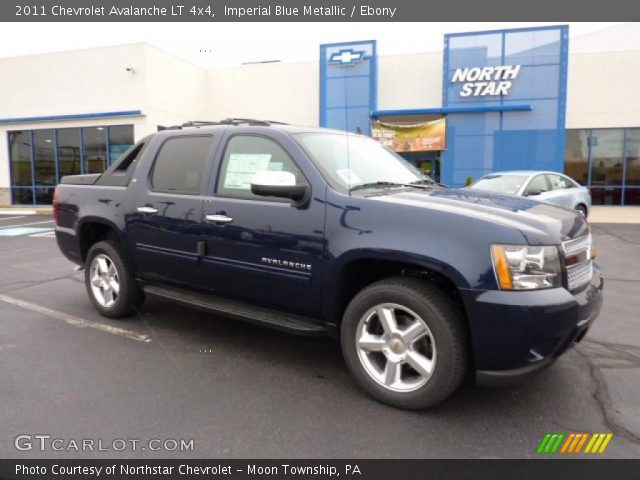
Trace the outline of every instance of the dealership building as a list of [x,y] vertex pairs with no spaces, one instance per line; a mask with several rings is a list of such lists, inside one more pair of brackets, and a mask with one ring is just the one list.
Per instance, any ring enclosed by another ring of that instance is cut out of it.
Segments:
[[[272,62],[209,70],[194,65],[145,43],[0,59],[0,205],[50,205],[55,185],[63,175],[102,172],[132,143],[161,128],[194,120],[217,120],[229,117],[264,119],[347,130],[376,137],[446,185],[457,187],[494,171],[524,169],[561,171],[590,188],[594,204],[640,205],[640,24],[622,24],[569,40],[568,26],[555,26],[447,34],[439,51],[394,55],[377,55],[377,49],[385,39],[318,45],[319,56],[315,61],[291,63]],[[402,141],[389,140],[397,131]],[[409,141],[401,134],[415,132]]]

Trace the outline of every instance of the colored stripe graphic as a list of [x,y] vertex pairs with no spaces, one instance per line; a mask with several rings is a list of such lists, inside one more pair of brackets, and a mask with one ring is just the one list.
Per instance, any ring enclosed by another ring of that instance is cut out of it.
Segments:
[[608,445],[612,437],[612,433],[594,433],[591,438],[585,450],[585,453],[603,453]]
[[568,449],[570,444],[574,441],[577,435],[573,433],[571,433],[567,438],[560,452],[561,453],[566,453]]
[[551,434],[547,433],[543,438],[538,447],[537,452],[538,453],[543,453],[546,445],[551,437]]
[[613,436],[613,433],[572,433],[568,434],[562,433],[546,433],[537,448],[537,453],[542,454],[551,454],[555,453],[572,454],[577,454],[582,452],[583,446],[587,443],[583,453],[604,453]]
[[580,453],[580,452],[582,448],[589,436],[587,433],[585,433],[581,434],[582,438],[581,439],[578,443],[575,450],[575,453]]
[[565,436],[565,433],[547,433],[542,440],[539,445],[537,451],[539,453],[556,453],[562,442]]
[[561,449],[560,453],[579,453],[583,445],[588,438],[588,434],[584,433],[571,433]]

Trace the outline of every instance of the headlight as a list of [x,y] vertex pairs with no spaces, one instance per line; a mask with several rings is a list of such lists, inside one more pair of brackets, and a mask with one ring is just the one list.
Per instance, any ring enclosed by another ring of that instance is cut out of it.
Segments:
[[492,245],[491,250],[494,271],[500,288],[506,290],[525,290],[549,288],[561,286],[561,269],[558,251],[556,246],[531,246],[509,245]]

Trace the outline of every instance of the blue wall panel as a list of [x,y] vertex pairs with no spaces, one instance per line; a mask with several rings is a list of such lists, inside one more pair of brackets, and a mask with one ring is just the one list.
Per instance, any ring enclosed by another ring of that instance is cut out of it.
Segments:
[[[469,175],[475,180],[491,171],[517,169],[542,169],[563,171],[564,157],[568,48],[568,26],[551,26],[522,29],[454,34],[446,35],[444,47],[443,107],[459,107],[528,104],[532,106],[532,111],[450,114],[447,118],[447,149],[442,156],[442,182],[454,186],[462,186]],[[521,66],[518,75],[512,80],[507,94],[479,96],[462,96],[464,81],[453,81],[456,69],[508,66]]]
[[320,45],[320,126],[325,127],[369,134],[371,125],[370,112],[376,109],[377,97],[377,68],[376,41],[362,41]]

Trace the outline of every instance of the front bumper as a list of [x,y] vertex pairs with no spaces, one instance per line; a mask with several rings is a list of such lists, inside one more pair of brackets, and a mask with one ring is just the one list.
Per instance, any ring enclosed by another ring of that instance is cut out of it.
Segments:
[[601,310],[603,282],[598,266],[594,263],[594,272],[590,283],[575,292],[570,292],[563,288],[531,291],[492,291],[465,290],[461,292],[469,321],[477,383],[484,385],[496,385],[517,383],[550,365],[563,353],[582,339]]

